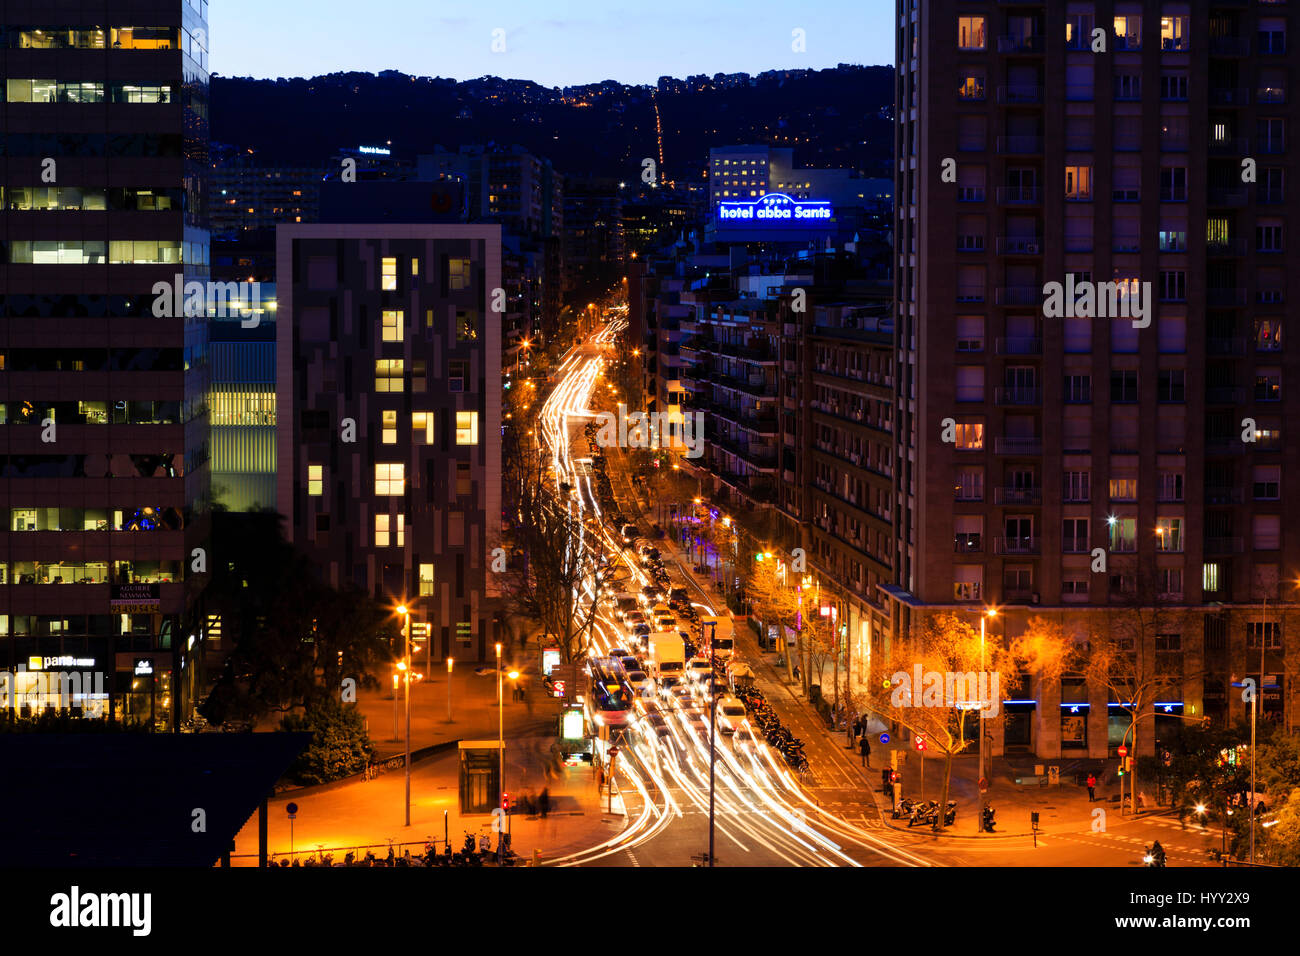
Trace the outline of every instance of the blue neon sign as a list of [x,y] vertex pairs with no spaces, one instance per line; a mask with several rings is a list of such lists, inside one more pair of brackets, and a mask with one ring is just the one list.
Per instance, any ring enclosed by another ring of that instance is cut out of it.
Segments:
[[770,193],[751,201],[725,201],[718,203],[717,221],[730,225],[814,225],[827,222],[834,218],[833,206],[829,201],[811,200],[796,200],[785,194]]

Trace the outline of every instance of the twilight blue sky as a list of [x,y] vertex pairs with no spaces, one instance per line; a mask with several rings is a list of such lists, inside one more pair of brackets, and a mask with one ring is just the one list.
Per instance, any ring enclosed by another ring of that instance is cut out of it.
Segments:
[[[416,75],[435,75],[464,80],[489,74],[559,86],[613,79],[628,83],[653,83],[658,77],[834,66],[838,62],[887,66],[893,61],[892,0],[808,0],[806,6],[786,0],[454,0],[211,0],[209,7],[210,69],[225,76],[290,77],[356,70],[370,72],[392,69]],[[497,27],[505,31],[505,53],[492,53],[492,33]],[[792,52],[792,30],[805,30],[806,53]]]

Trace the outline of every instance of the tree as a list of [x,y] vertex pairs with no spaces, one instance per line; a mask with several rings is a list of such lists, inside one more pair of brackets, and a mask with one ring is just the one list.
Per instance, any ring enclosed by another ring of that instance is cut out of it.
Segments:
[[1259,828],[1257,835],[1257,855],[1261,861],[1281,866],[1295,867],[1300,865],[1300,790],[1294,790],[1276,812],[1273,826]]
[[306,785],[326,783],[358,773],[366,768],[373,752],[360,712],[354,705],[345,705],[333,697],[325,697],[310,705],[304,714],[289,714],[280,722],[283,731],[310,731],[313,735],[312,742],[290,767],[287,774],[294,782]]
[[[794,588],[787,585],[775,561],[755,562],[748,581],[748,595],[754,615],[758,618],[764,628],[775,623],[777,627],[781,651],[786,662],[787,676],[793,681],[793,660],[787,652],[786,635],[787,630],[795,630],[799,612],[798,596]],[[798,653],[802,659],[801,644]]]

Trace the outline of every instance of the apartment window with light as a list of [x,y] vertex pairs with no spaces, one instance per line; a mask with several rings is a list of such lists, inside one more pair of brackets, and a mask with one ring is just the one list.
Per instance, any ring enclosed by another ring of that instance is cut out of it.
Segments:
[[968,71],[961,79],[958,91],[959,99],[977,101],[985,99],[985,75],[983,71]]
[[1111,500],[1122,501],[1137,500],[1137,478],[1111,478],[1109,484],[1109,496]]
[[1115,16],[1113,20],[1114,33],[1116,40],[1115,49],[1122,51],[1136,51],[1141,49],[1141,24],[1142,20],[1141,15],[1127,14]]
[[1065,170],[1066,188],[1066,199],[1072,201],[1088,201],[1092,199],[1092,166],[1067,166]]
[[430,596],[434,595],[435,578],[434,575],[434,565],[430,563],[421,563],[419,566],[419,596]]
[[403,494],[404,488],[404,463],[375,463],[375,496],[394,496]]
[[958,45],[960,50],[986,50],[985,18],[981,16],[963,16],[958,18]]
[[1161,50],[1169,52],[1185,52],[1190,49],[1189,34],[1189,16],[1163,16],[1161,20]]
[[1266,368],[1257,370],[1255,377],[1254,397],[1256,402],[1276,402],[1281,401],[1281,368]]
[[422,411],[412,413],[413,440],[415,444],[423,444],[432,445],[434,441],[434,425],[435,413]]
[[382,310],[382,341],[387,342],[401,342],[403,338],[403,312],[399,310]]
[[955,427],[955,442],[957,450],[967,450],[976,451],[984,449],[983,443],[984,427],[983,423],[957,423]]
[[397,259],[394,257],[385,257],[381,259],[381,290],[386,291],[397,291]]
[[375,364],[375,392],[402,392],[404,379],[404,359],[376,359]]
[[1132,517],[1112,517],[1108,519],[1110,551],[1115,552],[1134,552],[1137,548],[1137,519]]
[[470,287],[470,259],[465,257],[449,257],[448,264],[449,290],[454,291],[461,291]]
[[1217,592],[1219,589],[1220,575],[1220,566],[1216,563],[1207,563],[1203,565],[1203,578],[1202,589],[1206,592]]
[[476,445],[478,441],[478,411],[456,411],[456,445]]
[[308,492],[309,496],[321,496],[323,493],[323,465],[308,465]]
[[1183,548],[1183,523],[1181,518],[1167,517],[1158,517],[1156,529],[1157,550],[1171,552],[1181,552]]
[[1090,13],[1076,13],[1067,15],[1066,20],[1066,43],[1067,49],[1076,50],[1091,50],[1091,37],[1094,26],[1094,16]]
[[380,514],[375,516],[375,528],[374,543],[375,547],[404,546],[404,515],[398,515],[395,519],[388,515]]
[[396,444],[397,440],[397,410],[383,410],[381,413],[382,418],[381,441],[384,444]]

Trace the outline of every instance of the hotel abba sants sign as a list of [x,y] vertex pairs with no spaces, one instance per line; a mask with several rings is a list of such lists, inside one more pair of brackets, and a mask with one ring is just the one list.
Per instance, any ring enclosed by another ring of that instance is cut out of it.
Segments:
[[834,211],[830,201],[814,200],[797,200],[780,193],[770,193],[751,201],[723,201],[718,203],[717,220],[719,227],[735,228],[782,229],[806,229],[824,225],[832,225],[834,221]]

